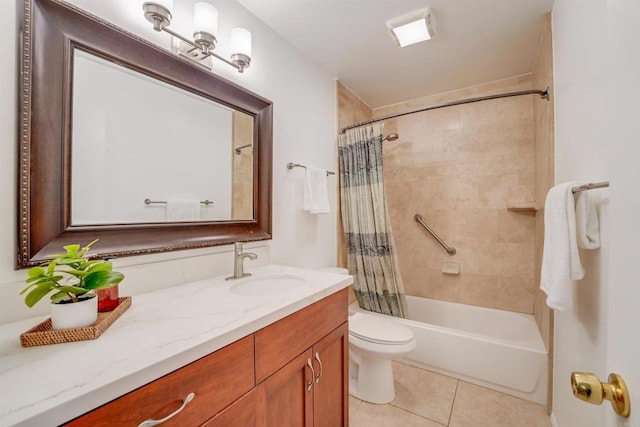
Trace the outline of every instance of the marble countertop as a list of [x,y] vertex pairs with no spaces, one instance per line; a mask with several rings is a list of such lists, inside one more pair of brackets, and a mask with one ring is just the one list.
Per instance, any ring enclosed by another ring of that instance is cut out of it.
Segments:
[[227,281],[221,276],[134,296],[131,307],[100,337],[94,340],[26,348],[20,346],[19,335],[46,318],[40,317],[0,325],[0,426],[31,426],[58,425],[158,378],[254,332],[351,284],[352,280],[350,276],[283,266],[271,265],[249,270],[254,275],[292,275],[304,278],[306,283],[276,296],[242,296],[229,291],[234,282]]

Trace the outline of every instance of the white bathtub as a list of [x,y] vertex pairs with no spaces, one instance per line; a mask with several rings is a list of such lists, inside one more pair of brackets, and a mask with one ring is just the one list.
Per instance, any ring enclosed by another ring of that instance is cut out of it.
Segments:
[[[403,359],[405,363],[420,367],[541,404],[547,404],[547,354],[533,316],[529,315],[450,302],[407,296],[410,319],[402,319],[378,314],[410,327],[414,332],[417,343],[416,349]],[[352,310],[360,310],[356,303],[351,306]]]

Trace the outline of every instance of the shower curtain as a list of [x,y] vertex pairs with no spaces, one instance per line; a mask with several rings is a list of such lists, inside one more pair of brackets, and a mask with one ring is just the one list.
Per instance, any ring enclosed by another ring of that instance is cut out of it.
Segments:
[[391,226],[385,199],[383,173],[383,145],[382,124],[352,129],[339,137],[338,146],[340,169],[340,191],[343,227],[347,244],[347,256],[349,273],[354,277],[354,290],[358,303],[363,309],[398,317],[406,317],[406,302],[398,266],[396,253],[391,232]]

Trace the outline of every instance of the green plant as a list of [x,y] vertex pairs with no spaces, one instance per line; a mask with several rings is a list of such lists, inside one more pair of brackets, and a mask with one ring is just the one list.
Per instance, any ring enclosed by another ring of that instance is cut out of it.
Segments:
[[115,286],[124,279],[124,274],[112,270],[112,263],[106,260],[89,260],[86,254],[91,246],[98,241],[97,239],[82,248],[77,244],[63,246],[67,253],[51,255],[52,260],[38,266],[28,269],[26,282],[28,286],[21,291],[21,295],[28,292],[25,298],[25,303],[28,307],[32,307],[49,293],[54,292],[49,299],[54,301],[67,296],[74,302],[78,302],[78,297],[90,291]]

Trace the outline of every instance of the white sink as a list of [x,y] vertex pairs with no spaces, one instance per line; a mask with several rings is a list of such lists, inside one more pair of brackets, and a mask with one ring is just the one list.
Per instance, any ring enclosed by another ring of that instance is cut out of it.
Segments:
[[306,281],[303,277],[286,274],[271,274],[267,275],[262,275],[239,280],[230,287],[230,291],[238,295],[247,296],[270,296],[281,295],[293,292],[300,289],[300,287],[305,285]]

